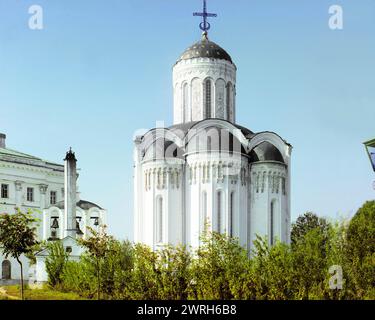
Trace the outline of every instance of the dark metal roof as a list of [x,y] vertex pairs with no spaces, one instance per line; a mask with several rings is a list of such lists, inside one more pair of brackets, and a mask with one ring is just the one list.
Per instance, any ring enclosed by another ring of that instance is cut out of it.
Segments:
[[[102,210],[102,208],[96,204],[88,201],[83,200],[79,200],[77,203],[77,207],[78,207],[84,210],[88,210],[94,207],[99,209]],[[60,209],[64,209],[64,205],[65,205],[64,201],[61,201],[53,205],[50,206],[52,207],[56,207]]]
[[186,60],[196,58],[209,58],[225,60],[233,63],[231,56],[221,47],[215,43],[209,40],[206,33],[203,33],[202,40],[194,44],[185,50],[181,56],[176,63],[181,62],[179,61]]

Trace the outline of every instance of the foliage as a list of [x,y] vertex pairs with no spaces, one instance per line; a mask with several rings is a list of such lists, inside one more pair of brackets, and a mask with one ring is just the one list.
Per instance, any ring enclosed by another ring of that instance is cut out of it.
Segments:
[[178,247],[167,246],[156,252],[152,251],[149,247],[137,243],[134,247],[134,261],[133,268],[131,272],[130,285],[128,288],[128,297],[137,300],[141,299],[154,300],[185,300],[188,296],[188,289],[190,281],[190,272],[189,268],[190,262],[190,255],[185,247],[178,246]]
[[314,213],[310,212],[306,212],[306,213],[298,217],[295,223],[292,224],[291,236],[291,240],[292,244],[295,244],[301,240],[303,240],[306,234],[313,229],[319,229],[321,233],[327,236],[328,231],[329,227],[329,224],[326,219],[319,217]]
[[358,211],[349,224],[345,244],[345,255],[348,268],[348,276],[350,279],[350,289],[354,297],[361,299],[371,297],[367,294],[372,292],[372,298],[374,298],[375,273],[375,201],[368,201]]
[[272,247],[268,246],[268,238],[261,238],[258,236],[254,243],[254,254],[251,267],[254,280],[254,289],[253,298],[258,300],[263,299],[269,300],[282,299],[289,299],[293,298],[293,257],[290,247],[285,244],[278,242]]
[[36,235],[36,229],[35,224],[38,220],[33,217],[32,212],[23,213],[19,209],[16,213],[11,215],[5,214],[0,215],[0,246],[6,257],[10,256],[17,260],[20,265],[21,271],[21,296],[24,297],[23,272],[23,267],[22,262],[20,259],[21,255],[28,255],[34,251],[37,244]]
[[156,269],[158,270],[158,298],[164,300],[186,300],[188,297],[188,292],[191,280],[190,268],[191,258],[190,254],[183,245],[175,247],[167,246],[159,252],[159,259],[157,259]]
[[[267,238],[257,237],[250,253],[237,240],[215,232],[204,232],[200,240],[200,246],[195,250],[179,246],[168,246],[160,247],[155,251],[144,245],[118,241],[108,236],[93,233],[94,238],[86,240],[87,253],[78,261],[70,261],[65,264],[61,278],[61,288],[65,291],[74,292],[85,298],[93,298],[100,286],[103,298],[108,299],[164,300],[207,299],[287,300],[304,299],[375,299],[374,247],[375,201],[365,204],[349,223],[345,222],[329,223],[313,214],[308,213],[299,218],[293,226],[293,243],[289,245],[278,241],[271,247]],[[339,267],[343,276],[342,287],[331,288],[332,273],[331,266]]]
[[193,285],[191,290],[190,297],[194,299],[203,299],[207,300],[220,299],[227,299],[240,298],[242,294],[242,286],[238,282],[246,270],[247,260],[247,252],[239,244],[237,239],[232,239],[225,235],[220,234],[216,232],[204,232],[201,238],[201,246],[197,249],[196,258],[192,263],[192,281]]
[[68,253],[64,249],[63,244],[59,241],[54,241],[47,244],[48,256],[45,262],[46,269],[48,276],[48,284],[52,287],[59,287],[62,282],[62,277],[64,270],[66,264],[68,260]]
[[100,278],[102,267],[104,260],[109,254],[111,250],[111,243],[114,242],[114,238],[106,233],[105,227],[99,232],[89,227],[88,230],[91,234],[88,239],[81,239],[77,242],[81,245],[87,250],[88,257],[92,262],[95,267],[97,278],[97,299],[100,300],[101,282]]
[[62,283],[61,290],[65,292],[74,292],[86,298],[92,299],[97,294],[96,269],[87,256],[83,256],[79,261],[68,261],[64,267],[64,271],[62,275]]

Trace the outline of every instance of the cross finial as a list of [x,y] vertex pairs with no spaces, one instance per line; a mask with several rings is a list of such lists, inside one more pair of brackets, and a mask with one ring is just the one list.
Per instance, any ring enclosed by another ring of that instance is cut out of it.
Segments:
[[206,33],[210,29],[211,25],[210,24],[207,20],[208,17],[217,17],[217,14],[209,13],[207,11],[207,5],[206,0],[203,0],[203,12],[199,12],[193,13],[193,16],[199,16],[203,18],[203,20],[200,24],[199,26],[202,31]]

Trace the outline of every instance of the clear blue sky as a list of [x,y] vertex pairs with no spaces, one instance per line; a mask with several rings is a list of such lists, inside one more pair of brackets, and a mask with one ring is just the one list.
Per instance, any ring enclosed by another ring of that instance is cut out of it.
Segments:
[[[156,119],[172,123],[172,66],[184,49],[200,38],[199,19],[192,16],[192,12],[201,9],[201,0],[66,0],[62,1],[40,0],[0,0],[0,131],[8,135],[7,144],[11,148],[60,163],[70,145],[76,152],[81,170],[79,182],[82,198],[96,202],[107,209],[110,231],[119,238],[132,237],[132,136],[136,129],[154,127]],[[237,122],[255,131],[271,130],[278,133],[294,146],[292,162],[292,219],[308,210],[334,218],[353,214],[363,202],[375,196],[370,183],[375,179],[362,144],[365,140],[375,137],[375,0],[209,0],[209,10],[218,13],[219,17],[213,20],[210,38],[225,48],[231,55],[238,67],[237,93]],[[328,28],[328,7],[333,4],[341,4],[344,10],[344,30],[334,31]],[[28,29],[28,7],[37,3],[44,8],[44,30],[37,31]]]

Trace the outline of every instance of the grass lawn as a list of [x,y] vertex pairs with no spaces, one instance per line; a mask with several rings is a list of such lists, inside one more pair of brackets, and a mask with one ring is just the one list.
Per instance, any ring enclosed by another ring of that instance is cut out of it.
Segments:
[[[74,293],[69,293],[61,292],[50,289],[46,287],[39,289],[31,289],[26,286],[24,292],[25,300],[83,300],[83,298],[78,295]],[[6,286],[0,287],[0,300],[17,300],[21,299],[20,286],[18,285],[14,285],[10,286]]]

